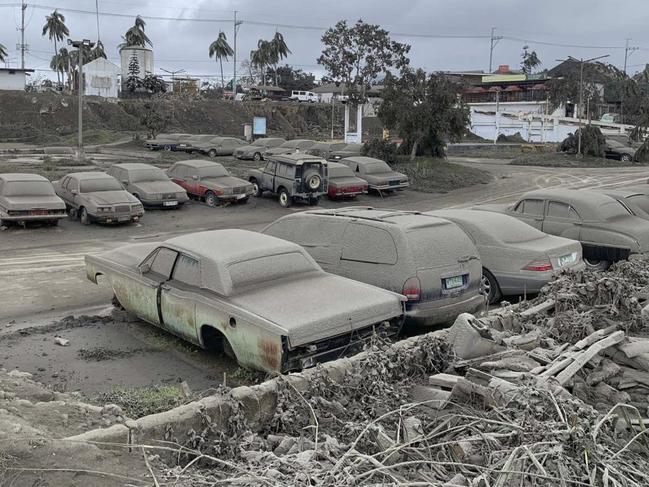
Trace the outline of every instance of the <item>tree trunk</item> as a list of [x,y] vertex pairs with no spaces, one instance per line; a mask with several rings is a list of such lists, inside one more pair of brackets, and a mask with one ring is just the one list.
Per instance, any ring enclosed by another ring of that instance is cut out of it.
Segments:
[[409,159],[411,162],[415,160],[416,155],[420,139],[420,137],[419,137],[414,140],[413,145]]
[[275,66],[274,75],[275,79],[275,86],[278,86],[278,66],[276,63]]
[[[57,84],[59,85],[61,84],[60,73],[60,72],[57,66],[56,72],[57,74]],[[54,42],[55,54],[55,58],[58,54],[57,43],[56,37],[54,37]],[[57,88],[58,90],[58,85]]]
[[222,89],[224,89],[224,78],[222,62],[222,58],[220,57],[219,56],[220,67],[222,83]]

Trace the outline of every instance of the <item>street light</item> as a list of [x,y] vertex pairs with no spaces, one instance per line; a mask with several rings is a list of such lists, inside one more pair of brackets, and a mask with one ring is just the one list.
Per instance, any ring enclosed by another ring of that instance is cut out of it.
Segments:
[[78,90],[78,141],[79,157],[83,157],[83,140],[82,135],[83,131],[82,127],[83,119],[83,93],[85,90],[85,82],[82,89],[83,77],[83,48],[88,48],[90,49],[94,47],[95,43],[87,39],[75,41],[68,39],[68,45],[77,48],[79,54],[78,55],[79,73],[77,86]]
[[[609,57],[608,54],[584,60],[583,58],[577,59],[571,56],[568,56],[568,60],[580,63],[580,70],[579,93],[579,117],[578,144],[577,153],[579,157],[581,154],[581,148],[582,132],[581,128],[582,124],[583,98],[583,70],[584,64],[589,63],[601,59]],[[556,61],[563,62],[567,60],[558,60]]]

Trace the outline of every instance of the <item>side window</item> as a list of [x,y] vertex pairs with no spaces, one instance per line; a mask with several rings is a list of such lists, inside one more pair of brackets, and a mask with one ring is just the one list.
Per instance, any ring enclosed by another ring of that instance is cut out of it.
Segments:
[[181,174],[182,173],[181,166],[175,165],[168,170],[168,176],[172,178],[177,178],[182,177]]
[[343,243],[342,260],[346,260],[376,264],[385,264],[392,265],[397,263],[397,251],[395,243],[390,233],[382,229],[356,223],[351,223],[347,228],[343,236]]
[[199,287],[200,285],[200,268],[199,261],[183,254],[180,254],[173,272],[173,280],[192,286]]
[[265,171],[267,173],[271,174],[275,174],[276,166],[276,162],[272,161],[269,161],[266,166]]
[[79,187],[77,180],[76,180],[73,178],[69,178],[66,188],[68,191],[72,191],[74,190],[78,191]]
[[563,203],[552,201],[550,201],[548,206],[547,217],[551,218],[555,218],[571,220],[580,220],[576,212],[570,205]]
[[516,208],[516,212],[523,213],[527,215],[534,216],[543,217],[544,201],[542,200],[530,199],[521,201]]
[[178,254],[177,252],[167,248],[161,247],[153,258],[150,266],[149,273],[155,274],[162,277],[166,280],[170,278],[172,270]]

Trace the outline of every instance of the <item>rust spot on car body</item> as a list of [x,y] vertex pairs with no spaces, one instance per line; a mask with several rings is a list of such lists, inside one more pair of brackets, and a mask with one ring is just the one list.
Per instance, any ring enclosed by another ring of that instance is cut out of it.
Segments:
[[262,362],[267,368],[277,372],[281,372],[281,354],[282,356],[281,348],[278,343],[259,338],[258,345]]

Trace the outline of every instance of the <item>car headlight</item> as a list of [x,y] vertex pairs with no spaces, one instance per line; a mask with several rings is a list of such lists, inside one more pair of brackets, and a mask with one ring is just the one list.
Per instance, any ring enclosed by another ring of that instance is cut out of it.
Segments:
[[138,211],[138,212],[143,210],[143,205],[141,204],[135,204],[131,206],[133,212],[134,211]]
[[100,213],[104,213],[111,212],[113,211],[113,207],[109,206],[98,206],[97,208],[97,212]]

